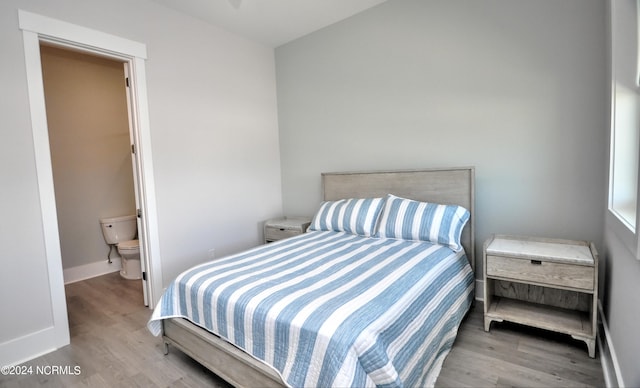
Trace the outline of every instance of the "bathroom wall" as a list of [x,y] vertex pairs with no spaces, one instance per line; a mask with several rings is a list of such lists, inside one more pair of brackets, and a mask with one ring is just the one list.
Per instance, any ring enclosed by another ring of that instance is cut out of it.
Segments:
[[121,264],[117,260],[111,265],[107,264],[108,245],[104,241],[99,222],[99,218],[135,214],[135,205],[124,72],[123,64],[115,61],[52,47],[42,46],[41,53],[48,123],[63,267],[65,271],[65,282],[78,278],[119,270]]

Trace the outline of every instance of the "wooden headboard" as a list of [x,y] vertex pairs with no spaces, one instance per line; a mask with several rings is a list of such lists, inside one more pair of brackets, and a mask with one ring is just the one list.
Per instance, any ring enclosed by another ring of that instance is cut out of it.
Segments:
[[322,173],[323,200],[335,200],[349,198],[385,197],[389,193],[397,196],[426,202],[459,205],[468,209],[471,215],[470,219],[462,233],[461,241],[471,265],[475,271],[474,188],[475,171],[473,167],[466,167],[462,168],[448,168],[394,171],[352,172]]

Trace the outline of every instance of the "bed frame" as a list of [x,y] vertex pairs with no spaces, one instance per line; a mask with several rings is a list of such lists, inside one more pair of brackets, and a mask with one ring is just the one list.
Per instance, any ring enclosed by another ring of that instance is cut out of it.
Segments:
[[[383,197],[390,193],[402,197],[428,202],[461,205],[470,211],[471,217],[462,234],[462,244],[472,267],[475,272],[474,189],[475,172],[473,167],[395,171],[322,173],[322,187],[324,200],[333,200],[349,198]],[[277,387],[286,386],[278,372],[230,343],[184,319],[172,318],[163,321],[164,354],[168,354],[169,344],[176,347],[206,367],[220,377],[237,387],[251,387],[260,386]]]

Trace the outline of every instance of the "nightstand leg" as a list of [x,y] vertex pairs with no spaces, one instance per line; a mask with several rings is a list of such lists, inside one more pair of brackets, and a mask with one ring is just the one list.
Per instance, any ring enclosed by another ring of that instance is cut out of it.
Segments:
[[490,326],[492,319],[485,316],[484,319],[484,328],[485,332],[489,332],[490,328]]
[[587,338],[579,336],[573,335],[571,337],[577,340],[583,341],[586,343],[588,350],[589,357],[594,358],[595,358],[596,342],[595,338]]
[[503,319],[496,318],[484,316],[484,330],[488,333],[490,329],[490,325],[492,321],[501,322],[503,322]]
[[596,349],[595,339],[590,340],[586,341],[585,341],[587,345],[588,349],[589,357],[594,358],[595,358],[595,347]]

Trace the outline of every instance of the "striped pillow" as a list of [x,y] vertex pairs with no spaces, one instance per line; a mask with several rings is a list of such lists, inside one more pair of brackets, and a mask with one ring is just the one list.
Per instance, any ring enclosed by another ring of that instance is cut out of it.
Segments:
[[346,199],[335,201],[327,201],[322,203],[318,211],[314,217],[308,229],[322,231],[339,231],[368,237],[374,235],[379,216],[381,212],[384,202],[383,198],[365,198],[361,199]]
[[455,205],[446,205],[423,202],[397,197],[393,195],[388,195],[376,237],[422,241],[426,241],[447,246],[457,252],[463,249],[460,239],[463,228],[470,216],[469,211],[463,207]]

